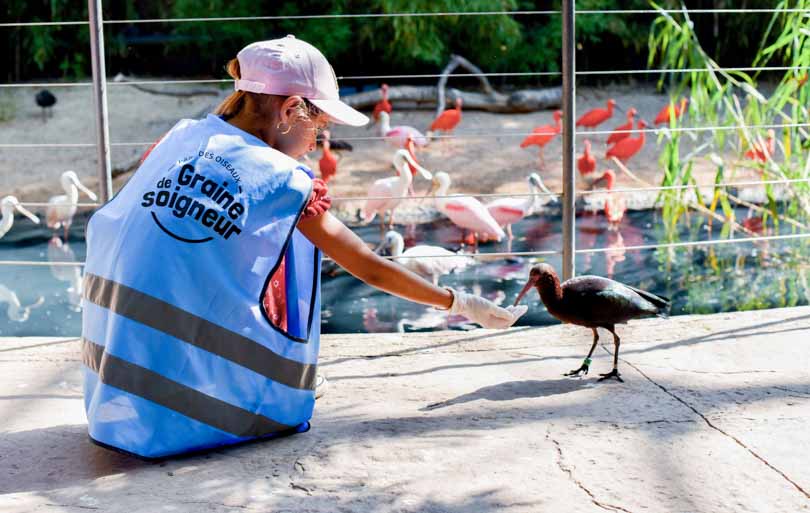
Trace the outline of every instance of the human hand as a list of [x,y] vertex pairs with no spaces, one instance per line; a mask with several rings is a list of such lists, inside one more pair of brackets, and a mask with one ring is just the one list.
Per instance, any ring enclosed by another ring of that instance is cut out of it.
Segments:
[[451,289],[454,299],[448,313],[461,315],[480,325],[485,328],[492,328],[501,329],[511,327],[528,309],[526,305],[510,306],[506,308],[502,308],[490,301],[482,297]]

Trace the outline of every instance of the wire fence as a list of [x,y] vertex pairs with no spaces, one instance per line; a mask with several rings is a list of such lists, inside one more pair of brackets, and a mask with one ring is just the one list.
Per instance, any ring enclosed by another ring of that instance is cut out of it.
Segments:
[[[94,20],[99,32],[103,26],[117,25],[268,21],[335,19],[369,19],[409,17],[532,16],[566,16],[565,10],[536,10],[494,11],[465,11],[334,14],[287,16],[248,16]],[[133,86],[163,86],[199,84],[226,85],[233,83],[231,79],[157,80],[106,81],[103,76],[94,76],[94,81],[78,82],[41,82],[0,84],[0,89],[56,87],[98,87],[100,82],[106,87]],[[573,138],[618,133],[641,134],[718,132],[755,129],[808,128],[808,123],[763,124],[634,129],[621,131],[611,130],[569,130]],[[709,70],[702,68],[599,70],[569,70],[571,76],[634,75],[732,72],[779,72],[808,70],[807,68],[792,66],[762,66],[758,67],[732,67]],[[488,77],[548,77],[563,76],[563,72],[552,71],[437,74],[433,73],[417,74],[357,75],[339,76],[339,80],[354,81],[387,80],[408,80],[446,77],[463,78]],[[797,179],[740,181],[718,183],[640,187],[611,189],[613,193],[655,192],[705,188],[756,187],[808,182],[810,178]],[[782,235],[627,246],[622,250],[641,250],[725,244],[734,244],[807,238],[810,234]],[[741,14],[810,13],[806,10],[790,8],[716,8],[712,9],[689,9],[688,15],[719,14]],[[576,15],[594,16],[615,14],[642,15],[678,14],[684,12],[677,9],[593,9],[575,11]],[[524,138],[533,132],[483,132],[433,135],[433,139],[481,139]],[[86,20],[16,22],[0,23],[0,28],[16,28],[62,26],[94,26],[93,18]],[[2,142],[0,149],[86,148],[97,147],[99,143],[24,143]],[[542,192],[538,193],[498,193],[441,195],[433,197],[440,199],[471,196],[480,198],[525,197],[563,197],[563,193]],[[475,258],[530,257],[561,254],[558,250],[516,252],[486,252],[467,255]],[[0,265],[82,266],[83,262],[45,262],[14,260],[2,260]],[[336,196],[333,201],[362,201],[388,199],[409,201],[425,199],[421,197]],[[109,147],[148,147],[153,141],[141,142],[123,141],[107,143]],[[347,141],[382,141],[384,136],[343,137]],[[575,254],[615,251],[616,248],[574,249]],[[85,208],[95,208],[104,204],[97,202],[78,202],[67,205]],[[602,190],[577,190],[572,193],[580,196],[606,193]],[[48,208],[51,204],[47,202],[22,202],[23,206]],[[572,240],[565,243],[573,249]]]
[[[368,19],[409,17],[450,17],[494,16],[503,15],[509,16],[562,15],[562,10],[495,10],[491,11],[408,12],[394,13],[357,13],[281,16],[253,16],[207,17],[159,18],[137,19],[122,19],[102,20],[104,25],[123,24],[127,25],[144,24],[171,23],[241,22],[256,21],[308,20],[337,19]],[[802,9],[792,8],[707,8],[703,9],[689,9],[688,14],[748,14],[801,13],[806,11]],[[576,11],[576,15],[613,15],[618,14],[631,15],[635,14],[648,15],[684,13],[679,9],[585,9]],[[62,21],[11,22],[0,23],[0,27],[74,26],[89,25],[88,20],[66,20]]]
[[[726,131],[735,131],[747,129],[809,128],[810,123],[770,123],[749,125],[744,124],[734,125],[683,127],[670,127],[618,130],[580,130],[573,132],[576,137],[585,136],[621,134],[658,134],[662,132],[677,133],[692,133]],[[494,132],[451,134],[431,134],[429,138],[439,140],[499,139],[502,138],[523,138],[533,135],[538,135],[534,132],[522,132]],[[0,149],[18,148],[22,149],[57,148],[79,148],[96,147],[95,143],[0,143]],[[373,136],[341,137],[340,140],[353,142],[368,141],[386,141],[388,136]],[[109,143],[113,147],[147,147],[152,145],[155,141],[140,141],[138,142],[119,142]]]

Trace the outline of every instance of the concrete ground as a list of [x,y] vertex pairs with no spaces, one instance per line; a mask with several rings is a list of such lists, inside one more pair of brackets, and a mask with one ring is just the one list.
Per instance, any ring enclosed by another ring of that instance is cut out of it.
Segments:
[[489,331],[325,336],[323,341],[322,370],[330,377],[329,392],[318,402],[311,432],[289,438],[160,463],[146,463],[96,447],[86,440],[77,341],[64,339],[0,339],[0,512],[62,511],[189,512],[207,511],[346,512],[381,511],[436,512],[685,512],[810,511],[810,307],[641,321],[619,328],[623,339],[620,366],[625,382],[597,382],[598,373],[610,370],[612,346],[609,335],[595,354],[591,375],[583,379],[564,378],[563,372],[579,366],[592,337],[587,329],[567,326]]

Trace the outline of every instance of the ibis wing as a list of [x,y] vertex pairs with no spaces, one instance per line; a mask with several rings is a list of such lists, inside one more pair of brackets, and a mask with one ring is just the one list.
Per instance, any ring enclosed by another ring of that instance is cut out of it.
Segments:
[[[631,319],[649,316],[658,314],[659,309],[658,305],[663,299],[650,293],[642,291],[644,295],[640,294],[638,290],[606,278],[594,276],[583,276],[567,281],[564,285],[564,301],[567,305],[566,310],[575,312],[576,316],[586,323],[596,325],[609,325],[623,323]],[[655,303],[650,299],[656,298]]]

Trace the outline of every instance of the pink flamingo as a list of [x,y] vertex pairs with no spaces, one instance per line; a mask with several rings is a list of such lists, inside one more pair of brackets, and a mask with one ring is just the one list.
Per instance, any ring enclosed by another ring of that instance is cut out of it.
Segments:
[[505,233],[483,204],[473,197],[460,195],[456,196],[446,197],[452,181],[446,172],[438,172],[434,174],[432,191],[437,195],[436,202],[437,209],[445,215],[455,224],[463,230],[468,230],[472,232],[475,246],[477,246],[479,236],[485,236],[500,241],[505,237]]
[[412,137],[415,144],[420,147],[428,145],[428,138],[415,128],[410,126],[397,126],[391,127],[389,114],[383,110],[379,114],[380,131],[380,135],[385,138],[388,143],[397,148],[405,148],[408,136]]
[[555,125],[546,125],[535,127],[532,131],[522,142],[520,148],[526,148],[535,145],[539,147],[540,170],[545,168],[544,153],[544,147],[555,137],[561,132],[561,121],[562,111],[558,110],[553,113],[553,117],[555,121]]
[[380,213],[381,229],[381,239],[385,234],[385,212],[390,210],[389,228],[393,227],[394,211],[401,201],[407,194],[413,177],[406,167],[406,163],[415,167],[425,179],[431,179],[431,173],[411,160],[410,156],[406,150],[400,149],[395,152],[392,163],[397,172],[398,176],[380,179],[376,180],[368,190],[368,198],[362,210],[362,218],[365,223],[370,223],[376,215]]
[[524,198],[506,197],[497,199],[487,204],[486,208],[498,224],[498,225],[506,228],[506,233],[509,240],[514,239],[512,231],[511,225],[534,213],[537,206],[537,198],[535,195],[539,192],[550,193],[537,173],[533,173],[527,177],[529,184],[529,188],[531,195]]

